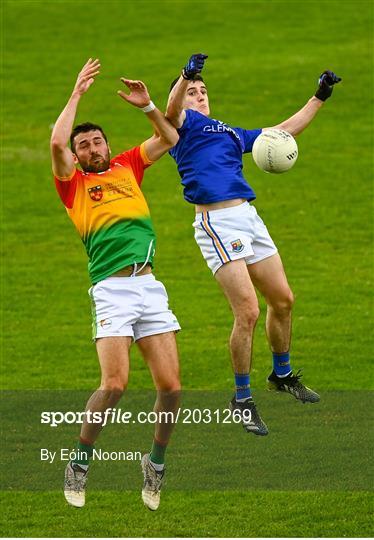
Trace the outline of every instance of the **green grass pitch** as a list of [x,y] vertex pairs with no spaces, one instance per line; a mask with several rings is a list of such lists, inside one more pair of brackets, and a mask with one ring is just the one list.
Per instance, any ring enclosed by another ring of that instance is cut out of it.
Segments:
[[[115,96],[122,76],[146,81],[155,104],[164,109],[168,88],[191,53],[202,51],[209,55],[204,75],[208,87],[213,117],[247,128],[271,126],[293,114],[313,94],[320,71],[331,68],[344,79],[311,126],[298,138],[299,160],[293,170],[282,176],[265,175],[255,167],[250,156],[244,158],[244,172],[257,194],[256,206],[278,246],[295,296],[292,354],[295,367],[303,367],[307,384],[321,391],[357,392],[371,390],[372,324],[372,133],[372,2],[360,1],[159,1],[12,1],[2,1],[2,161],[2,321],[1,388],[21,392],[27,389],[93,390],[98,382],[98,365],[90,337],[89,285],[84,249],[56,194],[50,170],[49,141],[51,126],[66,103],[78,72],[88,57],[99,57],[103,66],[99,77],[80,104],[77,121],[94,121],[104,126],[114,154],[141,142],[152,133],[145,117]],[[158,513],[145,511],[138,492],[91,491],[85,508],[80,511],[66,506],[61,491],[2,491],[2,532],[4,536],[145,536],[252,536],[372,536],[369,520],[372,483],[368,480],[367,490],[304,491],[246,490],[236,491],[164,491]],[[178,336],[184,388],[192,390],[225,391],[230,398],[232,379],[227,343],[233,316],[193,241],[193,208],[183,201],[176,168],[170,157],[165,157],[146,173],[143,188],[150,206],[158,238],[155,272],[168,289],[171,304],[184,330]],[[252,386],[263,390],[271,362],[264,332],[265,305],[261,302],[262,314],[256,329]],[[135,347],[132,356],[130,389],[153,388],[148,372]],[[172,445],[168,455],[172,462]]]

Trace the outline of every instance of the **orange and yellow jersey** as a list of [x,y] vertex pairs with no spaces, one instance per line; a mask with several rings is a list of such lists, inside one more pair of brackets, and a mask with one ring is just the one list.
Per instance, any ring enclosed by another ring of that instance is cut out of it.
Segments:
[[55,178],[57,190],[69,216],[75,225],[84,244],[89,258],[88,269],[92,283],[96,283],[125,267],[137,263],[148,262],[152,264],[156,241],[148,206],[140,188],[145,169],[152,163],[146,156],[144,144],[129,150],[111,159],[109,169],[100,173],[87,173],[75,169],[69,178]]

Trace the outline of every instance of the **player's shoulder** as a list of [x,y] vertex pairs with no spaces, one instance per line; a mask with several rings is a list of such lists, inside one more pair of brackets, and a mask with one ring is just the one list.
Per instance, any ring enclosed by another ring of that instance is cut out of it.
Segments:
[[138,145],[127,149],[120,153],[115,155],[110,161],[111,166],[113,166],[117,163],[120,163],[126,161],[130,161],[135,157],[141,156],[140,155],[140,149],[141,145]]
[[66,176],[61,176],[55,173],[55,171],[52,171],[53,176],[56,183],[59,183],[70,182],[74,180],[78,180],[82,178],[83,176],[83,172],[79,169],[75,167],[74,168],[70,174]]
[[111,159],[111,167],[118,165],[128,167],[134,170],[147,168],[149,166],[153,164],[153,162],[148,156],[146,148],[146,140],[144,142],[125,151]]

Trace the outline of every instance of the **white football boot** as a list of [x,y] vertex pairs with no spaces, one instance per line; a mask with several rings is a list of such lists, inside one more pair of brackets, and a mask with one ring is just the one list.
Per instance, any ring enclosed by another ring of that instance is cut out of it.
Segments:
[[87,480],[88,471],[83,470],[77,463],[73,465],[70,461],[65,469],[64,490],[64,495],[67,502],[73,506],[78,507],[83,507],[85,504],[85,488]]
[[158,509],[160,502],[160,492],[164,475],[165,470],[160,472],[156,471],[150,462],[149,454],[145,454],[141,461],[141,465],[144,476],[144,482],[142,490],[142,499],[144,503],[150,510],[154,511]]

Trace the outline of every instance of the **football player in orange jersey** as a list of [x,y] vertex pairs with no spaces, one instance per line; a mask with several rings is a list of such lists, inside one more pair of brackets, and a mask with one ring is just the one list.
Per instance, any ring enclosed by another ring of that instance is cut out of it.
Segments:
[[[89,59],[79,74],[71,96],[54,126],[51,138],[51,154],[56,187],[69,216],[78,230],[89,257],[89,272],[92,283],[89,293],[92,299],[94,336],[101,369],[101,384],[87,402],[86,411],[101,414],[101,423],[90,422],[88,413],[82,425],[76,459],[67,465],[65,473],[65,498],[72,506],[82,507],[85,503],[85,488],[90,458],[94,451],[94,444],[102,428],[106,412],[116,406],[127,385],[129,372],[129,353],[132,340],[136,341],[149,368],[157,391],[155,412],[175,412],[179,404],[180,386],[179,365],[175,334],[180,328],[177,319],[169,308],[165,287],[151,273],[156,240],[147,204],[140,188],[144,170],[176,144],[178,135],[175,129],[151,101],[145,83],[121,78],[131,93],[118,91],[120,97],[146,114],[154,129],[154,134],[139,146],[122,153],[111,159],[106,135],[99,125],[88,123],[73,127],[79,101],[91,86],[100,70],[99,60]],[[145,505],[152,510],[157,510],[160,500],[160,492],[164,471],[164,456],[174,423],[165,421],[156,423],[152,450],[142,458],[144,481],[142,496]],[[79,164],[82,170],[75,168]]]

